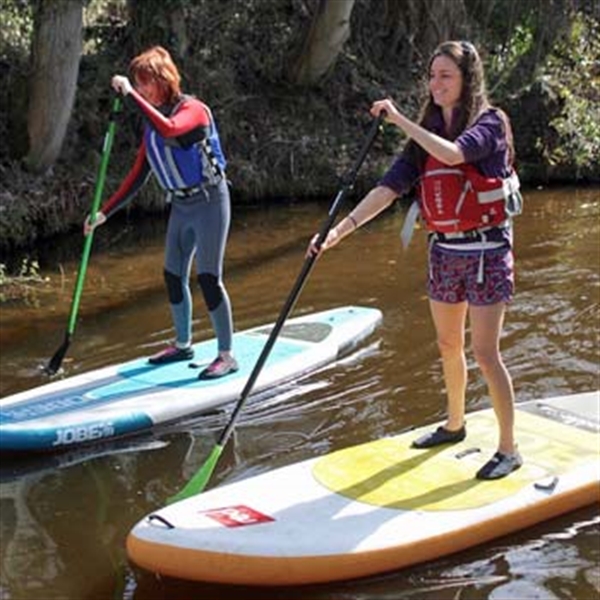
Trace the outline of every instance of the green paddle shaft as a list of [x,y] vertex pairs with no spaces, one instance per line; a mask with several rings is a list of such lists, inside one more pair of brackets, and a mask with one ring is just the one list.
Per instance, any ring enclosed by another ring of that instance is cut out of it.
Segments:
[[[93,238],[93,230],[85,237],[84,246],[73,295],[68,323],[64,340],[49,362],[45,369],[48,374],[53,375],[58,371],[70,344],[71,338],[75,330],[79,306]],[[108,164],[116,127],[116,118],[121,106],[120,97],[115,96],[112,107],[107,131],[105,135],[101,159],[96,181],[94,196],[90,213],[90,224],[94,223],[101,202]]]
[[[97,182],[90,214],[90,225],[95,222],[102,197],[105,180],[116,127],[116,117],[121,105],[120,96],[114,98],[108,129],[105,135],[102,155],[97,178]],[[93,229],[85,238],[84,247],[80,267],[78,273],[68,325],[68,332],[72,335],[75,329],[78,311],[86,272],[93,239]]]
[[[269,336],[244,388],[227,425],[221,434],[207,461],[179,493],[169,499],[169,503],[187,498],[202,492],[209,480],[212,473],[233,429],[238,416],[258,377],[267,359],[280,331],[300,294],[316,260],[316,255],[310,254],[305,260],[301,271]],[[382,112],[373,123],[356,162],[350,171],[343,179],[343,185],[331,206],[326,220],[321,229],[315,245],[319,248],[325,240],[341,208],[343,199],[352,188],[355,182],[357,174],[379,130],[385,116]]]

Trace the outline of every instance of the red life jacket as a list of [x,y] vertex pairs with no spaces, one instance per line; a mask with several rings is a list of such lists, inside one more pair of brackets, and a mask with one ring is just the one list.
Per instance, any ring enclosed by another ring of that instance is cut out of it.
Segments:
[[421,213],[429,230],[445,233],[467,231],[484,227],[492,227],[502,223],[512,216],[520,213],[522,201],[518,191],[520,186],[518,177],[514,170],[509,178],[485,177],[473,166],[469,164],[449,166],[429,155],[426,161],[425,168],[420,184],[420,203]]

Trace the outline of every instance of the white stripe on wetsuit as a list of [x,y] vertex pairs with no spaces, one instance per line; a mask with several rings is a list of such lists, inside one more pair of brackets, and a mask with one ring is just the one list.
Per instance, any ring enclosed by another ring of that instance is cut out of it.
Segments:
[[149,159],[156,173],[160,173],[161,177],[158,178],[163,187],[167,189],[173,189],[177,187],[171,179],[169,175],[168,170],[161,159],[159,149],[156,143],[157,133],[154,131],[150,131],[150,141],[153,151],[147,153]]

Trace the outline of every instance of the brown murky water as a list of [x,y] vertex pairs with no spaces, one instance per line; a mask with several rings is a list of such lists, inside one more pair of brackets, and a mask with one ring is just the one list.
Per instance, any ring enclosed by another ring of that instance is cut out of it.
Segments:
[[[263,590],[160,580],[131,568],[126,561],[123,542],[131,526],[181,487],[204,461],[228,419],[228,413],[215,413],[142,437],[88,451],[20,461],[3,459],[0,472],[0,596],[1,600],[212,599],[358,600],[412,598],[422,600],[454,599],[597,598],[600,591],[600,515],[597,505],[454,556],[402,571],[359,581],[299,589]],[[352,354],[265,399],[248,402],[211,481],[213,486],[440,419],[445,409],[440,365],[424,292],[425,240],[419,235],[408,253],[402,251],[398,236],[403,211],[394,210],[370,224],[318,262],[296,306],[294,315],[346,304],[374,305],[384,311],[384,324]],[[526,211],[516,224],[518,273],[517,294],[508,314],[503,349],[520,400],[599,389],[600,190],[559,189],[526,193]],[[71,375],[149,353],[170,337],[170,320],[162,285],[162,223],[141,226],[134,222],[107,225],[97,236],[84,291],[78,325],[65,365]],[[301,268],[306,241],[326,217],[327,204],[289,205],[236,213],[228,250],[226,277],[238,330],[275,320]],[[31,291],[28,307],[3,306],[0,312],[1,355],[0,393],[2,397],[45,382],[36,369],[53,355],[64,335],[82,239],[75,238],[44,254],[43,273],[50,278],[50,292]],[[468,404],[473,409],[488,405],[487,390],[471,360]],[[200,299],[196,294],[195,340],[212,336]]]

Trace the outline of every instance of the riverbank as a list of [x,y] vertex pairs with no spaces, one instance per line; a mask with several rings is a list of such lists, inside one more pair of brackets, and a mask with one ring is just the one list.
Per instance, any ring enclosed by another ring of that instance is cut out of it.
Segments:
[[[233,206],[256,206],[289,202],[311,201],[329,197],[339,189],[341,179],[356,158],[371,121],[365,104],[351,117],[335,121],[335,115],[330,110],[326,119],[321,111],[310,128],[299,122],[286,123],[285,115],[271,115],[272,123],[263,140],[256,140],[257,148],[246,156],[237,156],[235,140],[228,144],[230,161],[228,170]],[[38,245],[79,230],[93,200],[97,166],[100,154],[81,163],[58,163],[52,171],[41,177],[28,173],[15,163],[0,164],[0,178],[7,182],[0,194],[0,263],[25,255]],[[520,136],[523,116],[529,112],[516,106],[512,120],[515,126],[518,156],[523,156],[517,163],[522,184],[526,188],[569,185],[594,186],[600,184],[600,168],[582,171],[569,164],[554,165],[536,160],[528,149],[528,141]],[[377,181],[393,161],[395,153],[403,142],[391,126],[385,126],[366,159],[357,177],[354,194],[357,199]],[[127,211],[131,218],[143,218],[165,214],[164,195],[155,183],[151,181]],[[118,142],[110,163],[105,185],[105,198],[115,190],[133,159],[134,148]],[[532,129],[543,127],[541,122]]]
[[[285,59],[299,36],[292,26],[300,16],[287,10],[283,2],[265,1],[274,23],[280,25],[281,39],[269,39],[269,46],[253,46],[251,56],[238,38],[241,29],[226,16],[232,6],[222,5],[224,30],[220,32],[221,46],[212,48],[213,61],[204,61],[202,52],[188,52],[182,63],[187,76],[184,91],[197,94],[210,105],[217,120],[229,163],[228,170],[234,207],[326,198],[335,193],[345,172],[353,164],[372,120],[367,110],[374,99],[391,96],[406,114],[416,118],[421,101],[426,54],[418,53],[418,44],[398,44],[398,62],[384,59],[387,55],[385,38],[369,34],[383,15],[370,15],[367,1],[356,6],[354,31],[332,71],[320,84],[309,88],[293,85],[286,76]],[[518,172],[526,187],[569,184],[600,185],[600,117],[600,34],[596,18],[583,12],[570,17],[570,29],[553,38],[552,48],[540,47],[537,68],[531,68],[532,50],[511,31],[500,45],[493,29],[478,31],[493,100],[509,114],[514,128]],[[32,175],[23,168],[19,152],[26,144],[27,56],[11,56],[11,63],[0,61],[0,91],[0,110],[7,110],[6,124],[0,121],[0,132],[8,142],[0,151],[0,264],[79,229],[91,206],[112,94],[108,83],[115,70],[124,71],[136,44],[129,36],[136,23],[125,22],[104,28],[97,42],[101,51],[85,53],[81,61],[76,102],[59,160],[45,175]],[[105,197],[115,190],[133,161],[139,138],[139,113],[127,105],[118,121],[105,187]],[[398,130],[386,125],[373,146],[357,178],[356,195],[369,188],[384,173],[405,141]],[[155,183],[146,186],[130,210],[142,216],[160,214],[165,211],[162,193]],[[253,35],[260,37],[268,23],[253,19]],[[540,20],[527,34],[540,36],[546,24]],[[238,2],[236,10],[250,10],[248,3]],[[95,29],[88,35],[100,35]]]

